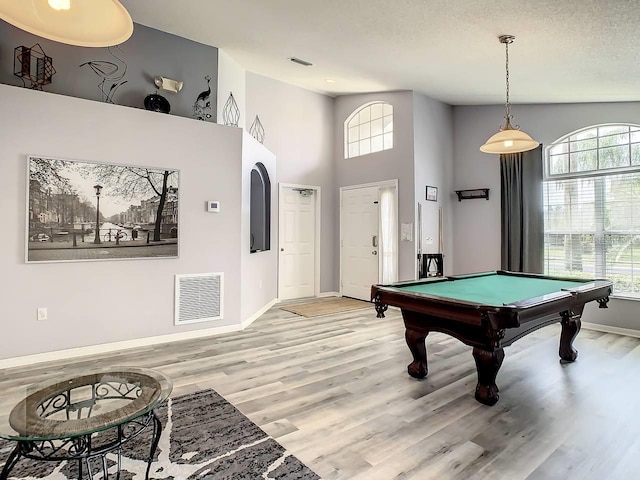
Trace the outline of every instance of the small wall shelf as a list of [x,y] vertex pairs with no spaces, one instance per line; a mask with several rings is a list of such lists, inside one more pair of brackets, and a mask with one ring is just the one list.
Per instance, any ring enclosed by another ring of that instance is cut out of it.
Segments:
[[458,196],[458,200],[460,201],[468,199],[483,199],[489,200],[489,188],[481,188],[479,189],[456,190],[455,192]]

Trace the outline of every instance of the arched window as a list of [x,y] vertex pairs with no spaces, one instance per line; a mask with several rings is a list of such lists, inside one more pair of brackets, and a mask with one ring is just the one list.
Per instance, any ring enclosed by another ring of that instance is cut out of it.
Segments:
[[614,292],[619,295],[640,297],[640,125],[618,124],[606,124],[585,128],[562,137],[547,148],[545,158],[544,207],[545,251],[545,272],[549,274],[603,278],[611,279],[614,283]]
[[269,176],[265,167],[262,163],[258,162],[254,166],[251,172],[250,213],[250,252],[253,253],[260,251],[270,250],[271,196],[271,186]]
[[368,104],[361,106],[350,115],[345,122],[345,158],[351,158],[363,155],[393,148],[393,105],[382,102],[373,102]]

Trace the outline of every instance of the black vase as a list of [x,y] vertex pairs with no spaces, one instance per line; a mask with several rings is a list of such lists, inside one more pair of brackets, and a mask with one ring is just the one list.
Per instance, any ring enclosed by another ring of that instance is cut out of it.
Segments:
[[159,112],[168,114],[170,111],[170,105],[167,99],[159,94],[155,93],[147,96],[144,100],[144,105],[147,110]]

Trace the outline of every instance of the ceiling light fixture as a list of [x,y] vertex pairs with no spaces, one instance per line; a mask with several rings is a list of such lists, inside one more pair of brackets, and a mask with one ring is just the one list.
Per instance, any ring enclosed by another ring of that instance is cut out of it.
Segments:
[[117,0],[0,0],[0,18],[13,25],[32,34],[62,43],[78,46],[91,47],[106,47],[120,44],[126,41],[131,35],[133,31],[133,22],[130,15],[121,3]]
[[509,61],[508,46],[515,40],[515,36],[511,35],[500,35],[499,42],[505,44],[506,58],[506,102],[505,107],[506,111],[505,120],[505,125],[500,127],[500,131],[489,138],[479,149],[483,152],[493,154],[500,154],[524,152],[536,148],[540,143],[533,139],[528,134],[520,130],[519,125],[511,126],[511,106],[509,98]]

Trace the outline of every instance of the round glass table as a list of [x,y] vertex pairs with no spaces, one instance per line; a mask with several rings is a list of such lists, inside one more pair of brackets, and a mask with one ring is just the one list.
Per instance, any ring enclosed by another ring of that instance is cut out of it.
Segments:
[[[46,461],[78,461],[78,478],[82,480],[85,467],[91,479],[97,458],[104,479],[108,478],[109,470],[115,470],[118,479],[121,467],[121,451],[123,444],[138,436],[151,425],[153,430],[146,472],[147,480],[163,426],[153,410],[167,400],[172,390],[172,381],[160,372],[149,369],[126,367],[111,368],[72,375],[18,389],[3,398],[3,408],[0,414],[0,438],[16,442],[16,446],[8,458],[0,475],[0,480],[7,480],[12,470],[21,458]],[[115,464],[109,467],[106,456],[109,452],[117,456]]]

